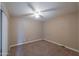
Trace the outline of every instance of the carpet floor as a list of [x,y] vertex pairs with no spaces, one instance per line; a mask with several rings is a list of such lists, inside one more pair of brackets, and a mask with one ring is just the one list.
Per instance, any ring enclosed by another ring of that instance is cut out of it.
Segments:
[[64,47],[59,46],[57,45],[44,40],[39,40],[41,41],[34,42],[27,44],[25,44],[17,46],[10,48],[9,55],[10,56],[79,56],[79,53],[71,50]]

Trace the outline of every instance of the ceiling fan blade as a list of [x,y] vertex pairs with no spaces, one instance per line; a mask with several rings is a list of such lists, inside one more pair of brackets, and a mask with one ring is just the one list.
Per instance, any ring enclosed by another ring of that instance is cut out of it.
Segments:
[[31,3],[27,3],[27,5],[33,10],[31,11],[35,11],[35,9],[32,5]]
[[44,16],[40,15],[40,17],[44,19]]
[[57,10],[59,8],[49,8],[51,9],[47,9],[40,12],[48,12]]
[[30,13],[26,14],[18,16],[16,17],[22,17],[29,16],[33,15],[33,13]]

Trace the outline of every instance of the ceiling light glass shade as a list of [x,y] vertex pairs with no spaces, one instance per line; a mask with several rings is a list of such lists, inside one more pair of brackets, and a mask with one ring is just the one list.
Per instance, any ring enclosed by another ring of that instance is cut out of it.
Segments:
[[36,11],[35,13],[34,11],[34,16],[37,18],[39,18],[41,14],[41,12],[40,11]]
[[34,13],[34,15],[37,19],[38,18],[41,16],[37,13]]

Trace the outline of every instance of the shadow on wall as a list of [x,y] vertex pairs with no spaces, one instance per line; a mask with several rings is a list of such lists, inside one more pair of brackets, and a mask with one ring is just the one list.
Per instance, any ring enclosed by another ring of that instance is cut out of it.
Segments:
[[[18,24],[17,27],[17,44],[22,43],[25,41],[25,37],[24,26],[21,25],[23,24]],[[23,50],[20,50],[24,48],[23,47],[19,48],[18,47],[20,46],[17,46],[16,49],[16,55],[20,55],[20,52]],[[22,54],[22,53],[21,52],[21,54]]]

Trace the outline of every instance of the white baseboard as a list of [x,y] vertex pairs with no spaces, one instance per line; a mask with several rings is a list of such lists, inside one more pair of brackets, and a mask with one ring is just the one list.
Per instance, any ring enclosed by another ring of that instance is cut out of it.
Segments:
[[64,46],[66,48],[74,51],[79,53],[79,50],[78,50],[74,48],[69,47],[65,45],[55,42],[50,40],[44,39],[45,40],[49,42],[53,43],[60,46]]
[[35,39],[37,40],[33,40],[25,42],[14,44],[9,46],[10,48],[16,46],[24,44],[26,44],[34,42],[35,42],[43,39]]
[[[72,48],[62,44],[49,40],[45,39],[43,39],[44,40],[45,40],[52,43],[56,44],[60,46],[64,46],[64,47],[74,51],[77,52],[79,52],[79,50]],[[10,45],[10,48],[16,46],[24,44],[26,44],[34,42],[41,40],[42,40],[42,39],[37,39],[38,40],[29,41],[25,42],[12,45]]]

